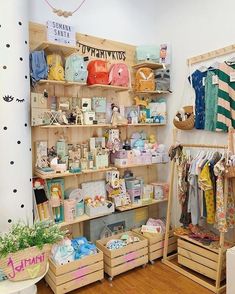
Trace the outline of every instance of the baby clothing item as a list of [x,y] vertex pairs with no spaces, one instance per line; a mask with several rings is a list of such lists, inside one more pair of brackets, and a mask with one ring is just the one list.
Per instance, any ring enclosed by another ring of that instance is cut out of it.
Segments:
[[84,257],[90,255],[95,254],[97,253],[97,249],[95,245],[89,242],[88,241],[85,237],[79,237],[72,240],[71,243],[74,249],[75,254],[74,255],[75,260],[80,259]]
[[216,75],[217,77],[217,71],[218,70],[215,69],[207,71],[207,75],[205,81],[205,130],[210,131],[215,131],[216,129],[217,110],[218,96],[218,84],[213,83],[213,80]]
[[205,86],[204,82],[207,75],[207,71],[203,72],[199,70],[196,70],[189,78],[189,82],[191,79],[192,87],[194,88],[195,92],[195,128],[198,129],[204,129],[205,121]]
[[218,89],[218,98],[217,115],[216,130],[218,131],[222,131],[227,132],[229,128],[230,127],[231,127],[235,128],[235,114],[234,116],[235,110],[235,84],[234,82],[230,82],[230,75],[235,73],[235,64],[229,64],[228,62],[224,62],[219,64],[218,75],[219,82]]
[[196,174],[196,160],[193,160],[190,165],[189,174],[188,173],[189,191],[188,208],[188,212],[191,213],[191,220],[193,225],[197,225],[199,223],[199,219],[200,215],[199,214],[200,211],[199,206],[199,193],[198,182],[198,178]]
[[51,256],[55,263],[59,265],[63,265],[69,262],[75,261],[74,260],[74,255],[75,253],[72,245],[71,244],[71,240],[67,239],[65,239],[60,242],[60,243],[53,245],[52,250],[51,249],[52,256]]
[[206,206],[207,214],[207,223],[210,224],[214,224],[215,218],[215,211],[214,200],[213,185],[210,176],[209,165],[208,161],[204,166],[199,176],[198,181],[199,186],[205,193]]

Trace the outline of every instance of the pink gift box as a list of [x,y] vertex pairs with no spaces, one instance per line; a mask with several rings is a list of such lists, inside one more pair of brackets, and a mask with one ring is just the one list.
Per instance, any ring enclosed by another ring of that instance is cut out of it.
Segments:
[[142,151],[141,156],[141,162],[144,164],[151,164],[152,162],[152,156],[151,152],[147,151]]

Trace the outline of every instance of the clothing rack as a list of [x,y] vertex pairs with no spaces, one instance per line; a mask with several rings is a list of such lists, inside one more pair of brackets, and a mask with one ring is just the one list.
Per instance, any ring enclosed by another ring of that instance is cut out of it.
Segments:
[[235,52],[235,44],[233,44],[216,50],[210,51],[206,53],[192,57],[188,59],[187,60],[188,65],[192,65],[198,63],[221,56],[229,54]]
[[[200,284],[215,293],[221,293],[226,289],[226,285],[221,286],[221,276],[223,263],[224,247],[224,233],[220,232],[219,244],[218,261],[216,272],[216,279],[214,285],[201,277],[192,273],[185,269],[174,261],[173,260],[177,257],[177,253],[172,255],[168,256],[168,251],[169,235],[171,219],[172,202],[174,190],[174,183],[175,165],[176,165],[174,160],[171,161],[170,176],[170,183],[168,203],[167,212],[166,226],[164,246],[163,257],[162,262],[173,269],[194,281]],[[229,147],[226,145],[220,145],[198,144],[179,144],[183,147],[196,148],[221,149],[226,149]],[[228,190],[228,180],[225,176],[224,191],[224,199],[225,207],[227,206]],[[176,142],[176,133],[174,129],[174,142]]]

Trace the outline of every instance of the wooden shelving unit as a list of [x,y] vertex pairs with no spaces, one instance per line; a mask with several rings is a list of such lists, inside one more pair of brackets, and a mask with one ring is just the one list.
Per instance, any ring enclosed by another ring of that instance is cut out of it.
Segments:
[[[51,124],[53,125],[48,125],[34,126],[34,128],[50,129],[65,128],[86,128],[113,128],[115,127],[110,124],[102,124],[84,125],[67,125]],[[121,125],[116,126],[117,128],[128,127],[151,127],[164,126],[167,124],[163,123],[141,123],[137,124],[133,124]]]
[[33,51],[38,50],[44,50],[48,52],[62,52],[64,56],[67,56],[78,51],[78,49],[76,46],[72,46],[64,44],[51,42],[47,41],[44,41],[40,43],[35,47],[34,46]]
[[148,164],[136,164],[124,166],[114,166],[118,169],[125,169],[129,168],[142,167],[151,166],[159,164],[166,164],[164,163],[152,163]]
[[86,83],[74,82],[63,81],[49,80],[39,80],[37,83],[37,84],[42,85],[46,84],[51,85],[56,85],[71,86],[78,86],[82,87],[83,86],[87,86],[87,84]]
[[109,90],[112,90],[118,92],[125,91],[129,91],[130,89],[129,87],[115,86],[110,85],[96,84],[92,84],[94,85],[89,85],[88,88],[93,89]]
[[172,92],[166,91],[156,90],[154,91],[133,91],[134,94],[139,95],[152,95],[165,94],[169,94]]
[[116,207],[117,212],[118,211],[122,211],[121,212],[135,209],[139,208],[153,205],[161,203],[167,202],[167,199],[162,199],[164,200],[152,200],[152,202],[148,204],[131,204],[124,206]]
[[159,63],[147,62],[148,61],[140,63],[139,63],[135,65],[132,66],[133,69],[138,69],[142,67],[146,67],[150,68],[154,70],[163,68],[164,67],[163,64]]
[[104,172],[112,170],[116,170],[118,168],[114,167],[109,167],[107,168],[100,169],[94,170],[85,170],[78,173],[72,173],[68,171],[67,171],[63,173],[53,173],[43,174],[39,172],[36,170],[34,171],[34,175],[39,177],[43,179],[47,179],[60,178],[66,177],[79,176],[85,174],[91,174],[95,173]]

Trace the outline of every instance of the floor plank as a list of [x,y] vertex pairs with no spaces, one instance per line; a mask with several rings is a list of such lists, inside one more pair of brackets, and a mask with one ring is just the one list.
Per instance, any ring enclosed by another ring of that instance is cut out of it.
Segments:
[[[158,261],[153,265],[149,265],[144,269],[140,267],[136,269],[120,275],[114,278],[113,282],[109,282],[106,278],[103,282],[97,282],[91,285],[79,289],[75,291],[69,292],[72,294],[142,294],[211,294],[212,292],[208,290],[196,283],[176,272],[159,261]],[[53,293],[48,286],[47,288],[44,280],[38,284],[38,294],[51,294]]]

